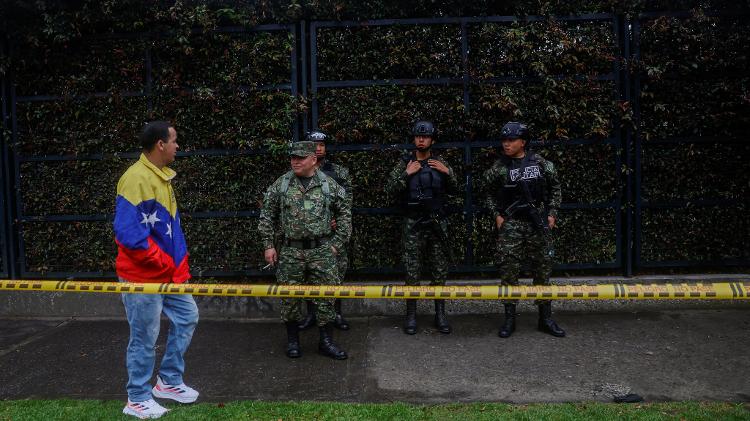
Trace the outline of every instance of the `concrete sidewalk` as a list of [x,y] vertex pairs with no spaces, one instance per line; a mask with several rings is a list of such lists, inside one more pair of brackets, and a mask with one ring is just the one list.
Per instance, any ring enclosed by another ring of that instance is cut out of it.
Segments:
[[[494,401],[521,403],[534,402],[611,401],[614,395],[630,392],[642,395],[647,401],[684,400],[750,401],[750,305],[728,305],[724,308],[697,308],[634,312],[558,312],[556,319],[568,332],[567,338],[555,338],[536,331],[536,313],[522,313],[516,335],[504,340],[496,337],[500,314],[451,316],[455,333],[446,336],[432,330],[430,314],[420,315],[420,333],[411,337],[400,332],[401,317],[388,316],[351,318],[352,331],[335,333],[337,341],[350,353],[347,361],[334,361],[316,354],[317,331],[303,331],[303,357],[294,361],[285,357],[285,331],[277,320],[201,321],[187,356],[186,382],[201,391],[201,401],[260,400],[327,400],[351,402],[377,402],[400,401],[423,403]],[[47,398],[77,398],[126,399],[124,355],[128,334],[127,322],[116,320],[37,320],[1,319],[0,330],[0,399]],[[163,353],[165,330],[157,348]]]

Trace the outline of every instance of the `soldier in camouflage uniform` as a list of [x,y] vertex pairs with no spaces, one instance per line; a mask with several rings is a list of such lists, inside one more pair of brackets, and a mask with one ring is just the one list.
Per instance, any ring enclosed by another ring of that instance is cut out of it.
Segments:
[[[307,134],[305,141],[317,142],[318,146],[316,151],[316,155],[318,159],[318,168],[325,174],[331,177],[344,188],[347,198],[347,205],[351,210],[352,200],[352,186],[350,173],[348,168],[330,161],[326,155],[326,141],[328,136],[320,130],[313,130]],[[306,300],[307,308],[307,315],[299,326],[302,331],[316,324],[315,311],[315,306],[312,300]],[[343,330],[349,330],[349,324],[344,318],[341,311],[341,299],[335,299],[334,303],[334,307],[336,314],[333,324],[336,328]],[[342,281],[348,268],[348,257],[347,248],[346,244],[339,252],[336,257],[339,274]],[[333,224],[334,231],[337,226],[334,219]]]
[[[278,178],[266,191],[260,216],[259,229],[265,249],[265,261],[274,266],[278,261],[277,280],[279,284],[340,284],[340,279],[336,263],[336,255],[348,241],[351,233],[351,212],[344,189],[333,179],[317,169],[317,159],[315,155],[317,142],[304,142],[293,143],[290,153],[292,170]],[[314,299],[315,311],[320,333],[319,353],[337,359],[347,359],[347,354],[332,341],[331,324],[335,317],[332,299]],[[282,299],[281,316],[286,325],[288,341],[287,356],[293,358],[301,356],[299,341],[299,323],[302,318],[302,299]],[[274,244],[275,229],[281,230],[281,246],[278,254]],[[335,218],[336,230],[332,229],[331,223]]]
[[[402,237],[403,249],[403,260],[407,273],[406,285],[419,285],[421,270],[425,267],[431,271],[431,285],[445,285],[449,256],[448,250],[447,223],[444,209],[447,195],[456,192],[457,180],[455,174],[445,160],[438,156],[432,154],[431,149],[435,139],[436,132],[433,124],[428,121],[418,121],[412,130],[416,151],[405,157],[395,166],[390,175],[385,188],[387,193],[401,204],[404,214]],[[435,324],[440,333],[451,333],[451,328],[445,315],[445,300],[435,300]],[[406,317],[404,328],[405,334],[415,334],[417,330],[416,313],[416,300],[406,300]]]
[[[517,285],[522,261],[528,262],[532,272],[534,285],[549,285],[554,252],[550,230],[556,227],[558,211],[561,201],[561,188],[557,173],[552,163],[531,151],[527,151],[528,130],[525,124],[509,121],[502,129],[501,136],[504,156],[493,164],[491,168],[484,173],[483,184],[487,207],[492,212],[497,230],[496,264],[500,273],[502,285]],[[562,338],[566,334],[551,317],[551,300],[537,300],[539,311],[538,329]],[[499,337],[508,338],[515,330],[516,300],[504,301],[505,319],[499,331]]]

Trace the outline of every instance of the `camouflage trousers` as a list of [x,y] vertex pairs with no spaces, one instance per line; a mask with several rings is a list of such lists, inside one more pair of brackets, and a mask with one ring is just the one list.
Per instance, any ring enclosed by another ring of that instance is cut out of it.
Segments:
[[[329,244],[317,248],[305,250],[289,247],[282,247],[279,258],[279,267],[276,275],[278,284],[340,285],[340,280],[336,259]],[[281,302],[281,317],[284,322],[291,321],[301,321],[303,317],[303,299],[295,299],[283,298]],[[335,312],[333,305],[333,299],[326,299],[316,298],[311,300],[315,304],[317,325],[322,326],[334,320]]]
[[[551,238],[525,220],[511,220],[506,221],[497,232],[497,245],[495,263],[498,269],[502,285],[519,285],[518,280],[523,262],[528,263],[534,285],[550,285],[549,278],[553,262],[554,251]],[[518,300],[508,300],[507,303],[514,303]]]
[[344,250],[339,250],[336,256],[336,262],[338,270],[339,277],[341,281],[343,281],[345,274],[348,269],[348,254],[346,248],[342,249]]
[[430,285],[445,285],[448,269],[449,260],[447,250],[449,246],[446,242],[444,233],[447,228],[447,221],[443,220],[439,223],[435,222],[424,224],[419,223],[419,219],[406,217],[404,221],[402,234],[403,256],[403,261],[407,274],[406,285],[418,285],[424,267],[429,268],[430,274]]

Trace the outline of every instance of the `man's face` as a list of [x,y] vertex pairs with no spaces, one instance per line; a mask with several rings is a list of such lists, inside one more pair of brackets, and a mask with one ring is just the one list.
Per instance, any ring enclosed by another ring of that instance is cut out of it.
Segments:
[[317,160],[316,156],[312,155],[305,157],[303,157],[292,155],[290,159],[292,169],[296,176],[307,177],[312,176],[315,172],[315,167]]
[[326,147],[325,143],[321,142],[320,141],[317,145],[315,154],[320,160],[320,158],[324,158],[326,155]]
[[426,136],[418,135],[414,137],[414,143],[418,151],[424,151],[429,150],[429,149],[432,145],[433,140],[431,136]]
[[513,157],[519,156],[524,150],[525,141],[517,138],[518,139],[503,139],[502,142],[503,151],[506,156]]
[[165,140],[159,140],[157,143],[157,148],[159,149],[161,158],[165,165],[170,164],[175,161],[177,151],[179,147],[177,143],[177,135],[176,131],[172,126],[168,130],[168,137],[165,142]]

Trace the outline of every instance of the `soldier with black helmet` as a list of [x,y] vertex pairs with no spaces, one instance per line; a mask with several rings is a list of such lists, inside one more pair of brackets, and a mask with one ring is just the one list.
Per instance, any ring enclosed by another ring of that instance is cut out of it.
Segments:
[[[305,140],[317,143],[316,154],[318,161],[318,167],[322,172],[335,180],[346,191],[346,205],[351,210],[352,202],[352,180],[349,169],[337,163],[331,162],[326,152],[326,143],[328,136],[323,132],[319,130],[314,130],[307,133]],[[316,325],[315,308],[315,303],[311,300],[306,300],[307,308],[307,315],[298,327],[303,330]],[[348,267],[348,257],[347,248],[345,245],[336,256],[336,258],[339,274],[339,278],[343,280]],[[341,299],[334,300],[334,309],[336,314],[333,324],[336,328],[343,330],[349,330],[349,325],[342,315],[341,306]],[[335,219],[333,222],[333,229],[335,230],[336,224]]]
[[[433,154],[431,150],[436,138],[436,129],[431,121],[417,121],[413,128],[412,133],[416,150],[402,159],[393,169],[385,187],[387,193],[398,201],[404,212],[402,237],[403,247],[403,259],[407,274],[407,285],[418,285],[422,268],[428,268],[431,272],[431,285],[444,285],[447,276],[448,262],[447,220],[445,212],[446,196],[455,192],[457,187],[457,181],[455,173],[443,158]],[[451,327],[445,315],[445,300],[435,300],[435,325],[440,333],[451,333]],[[406,317],[404,328],[405,334],[413,334],[417,333],[416,308],[416,300],[406,300]]]
[[[533,276],[533,285],[549,285],[554,252],[550,231],[556,227],[558,212],[561,201],[561,185],[553,164],[527,148],[529,140],[528,128],[524,123],[509,122],[503,126],[501,134],[503,154],[483,176],[483,182],[486,204],[492,213],[497,231],[496,263],[500,273],[502,285],[518,285],[518,279],[523,260],[528,263]],[[538,330],[563,338],[566,334],[551,317],[551,300],[537,300],[539,311]],[[499,337],[507,338],[515,331],[516,300],[504,301],[505,319],[499,331]]]

